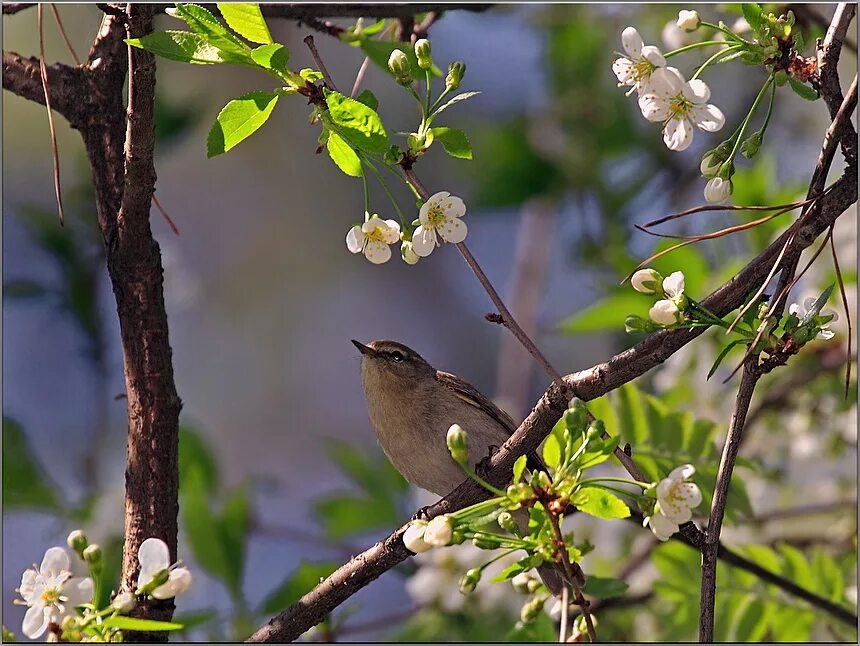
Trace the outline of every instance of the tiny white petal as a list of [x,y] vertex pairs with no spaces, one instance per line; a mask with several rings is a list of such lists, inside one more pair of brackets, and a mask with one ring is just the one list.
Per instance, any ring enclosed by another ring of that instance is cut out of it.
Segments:
[[612,65],[612,69],[620,83],[627,85],[633,85],[635,81],[633,77],[634,63],[630,60],[626,58],[617,58]]
[[29,607],[25,614],[22,625],[22,633],[27,637],[31,639],[35,639],[42,635],[46,630],[52,614],[51,609],[40,604]]
[[77,577],[69,580],[63,587],[63,594],[67,599],[66,603],[70,606],[67,610],[70,610],[76,606],[92,602],[94,593],[94,581],[89,577]]
[[435,229],[422,225],[417,227],[413,235],[412,241],[413,245],[413,250],[418,256],[423,257],[429,256],[435,248],[436,242],[436,234]]
[[462,242],[466,238],[467,232],[467,225],[458,218],[453,218],[453,219],[445,222],[438,227],[438,234],[447,242],[455,244]]
[[660,513],[655,513],[655,514],[647,518],[647,522],[655,536],[661,541],[668,541],[674,533],[678,531],[678,525],[674,523],[662,514]]
[[789,308],[789,313],[801,318],[805,315],[805,311],[802,308],[798,303],[792,303]]
[[626,53],[632,58],[636,59],[640,57],[643,41],[637,30],[633,27],[629,26],[623,30],[621,35],[622,45]]
[[424,533],[428,524],[423,521],[413,521],[404,533],[403,537],[403,541],[406,548],[415,553],[421,553],[430,550],[433,546],[424,541]]
[[689,147],[693,139],[693,129],[691,124],[687,118],[671,118],[665,125],[663,131],[663,136],[664,142],[668,149],[675,151],[682,151]]
[[661,325],[672,325],[680,321],[678,307],[670,300],[665,299],[657,301],[649,310],[649,316],[651,320]]
[[720,130],[725,124],[725,117],[721,110],[716,106],[712,104],[696,105],[691,108],[691,113],[692,117],[699,129],[708,132],[715,132]]
[[641,57],[647,60],[657,67],[664,67],[667,62],[657,46],[648,45],[643,47],[641,51]]
[[674,298],[683,294],[685,287],[685,279],[684,274],[680,271],[675,271],[663,280],[662,286],[663,290],[667,297]]
[[682,92],[685,98],[696,104],[706,103],[710,97],[710,90],[706,83],[700,79],[693,79],[686,83],[683,88]]
[[645,294],[654,294],[656,291],[656,287],[659,281],[660,275],[654,270],[649,268],[636,271],[631,279],[631,284],[635,291]]
[[186,591],[190,586],[192,582],[192,576],[188,569],[179,567],[170,571],[168,581],[154,589],[152,592],[152,596],[157,599],[166,599],[175,597]]
[[346,237],[346,243],[349,251],[353,253],[359,253],[362,251],[362,247],[364,243],[364,235],[361,225],[356,225],[350,229]]
[[382,264],[388,261],[392,254],[389,246],[381,241],[371,240],[365,245],[364,254],[367,259],[374,264]]
[[384,221],[387,226],[387,228],[383,236],[384,241],[388,244],[393,244],[399,241],[400,237],[400,226],[398,222],[392,219],[389,219]]
[[167,569],[170,565],[169,549],[165,542],[156,538],[147,538],[141,545],[138,551],[138,558],[140,565],[140,574],[138,580],[138,586],[142,586],[150,582],[153,576],[162,570]]
[[672,470],[668,477],[673,480],[687,480],[693,476],[696,471],[694,465],[690,464],[684,464]]
[[707,182],[704,191],[704,197],[706,201],[713,203],[718,203],[728,198],[732,192],[732,182],[729,180],[724,180],[719,177],[714,177]]
[[44,576],[56,575],[61,572],[70,570],[70,560],[67,551],[60,547],[51,547],[46,552],[40,566],[40,573]]

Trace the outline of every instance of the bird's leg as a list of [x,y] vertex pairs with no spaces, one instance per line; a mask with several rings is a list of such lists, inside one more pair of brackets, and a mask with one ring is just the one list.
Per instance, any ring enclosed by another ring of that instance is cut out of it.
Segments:
[[417,510],[411,519],[413,521],[420,520],[424,521],[429,520],[429,510],[435,505],[428,505]]
[[480,477],[484,479],[488,477],[490,470],[490,464],[493,456],[500,448],[496,445],[490,445],[488,448],[488,454],[475,465],[475,473]]

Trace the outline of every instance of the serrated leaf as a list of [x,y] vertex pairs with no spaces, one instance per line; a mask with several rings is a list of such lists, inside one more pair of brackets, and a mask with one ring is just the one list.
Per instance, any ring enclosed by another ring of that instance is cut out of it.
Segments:
[[22,428],[16,421],[4,416],[3,421],[2,454],[2,501],[5,509],[45,509],[52,510],[60,507],[55,485],[51,482],[46,472],[38,463],[29,446]]
[[230,62],[242,64],[250,64],[250,48],[242,41],[233,34],[210,12],[204,7],[193,4],[183,4],[179,3],[169,14],[182,20],[196,33],[202,36],[210,43],[222,51],[222,56]]
[[523,562],[524,559],[510,565],[505,568],[495,576],[490,579],[490,582],[495,583],[506,581],[531,568],[532,567],[524,567]]
[[360,102],[328,89],[325,93],[329,116],[338,129],[338,133],[356,147],[362,150],[375,153],[384,153],[390,146],[389,138],[380,118],[375,110]]
[[221,64],[229,62],[224,56],[223,52],[201,35],[185,31],[164,31],[149,34],[139,38],[124,40],[128,45],[140,48],[167,59],[193,64]]
[[472,159],[472,150],[471,145],[467,137],[463,131],[458,129],[445,127],[431,128],[434,140],[440,142],[445,150],[450,156],[461,159]]
[[581,591],[591,597],[604,598],[610,598],[620,596],[628,589],[629,585],[624,581],[618,579],[606,577],[600,577],[592,575],[588,575],[586,582]]
[[471,91],[456,95],[451,99],[438,108],[434,115],[435,116],[441,113],[448,108],[460,102],[464,101],[482,93],[478,91]]
[[745,18],[754,31],[758,29],[762,22],[762,7],[757,3],[743,3],[741,7],[744,18]]
[[217,3],[218,8],[230,28],[240,35],[252,42],[264,44],[272,43],[272,38],[258,3]]
[[356,152],[336,133],[330,132],[326,145],[329,156],[341,171],[350,176],[358,177],[362,176],[363,172],[362,164]]
[[377,110],[379,102],[376,96],[369,90],[364,89],[355,99],[373,110]]
[[271,44],[264,44],[252,50],[250,54],[253,61],[258,65],[268,70],[282,71],[286,71],[289,59],[289,50],[284,46],[277,43]]
[[512,482],[517,483],[519,482],[525,469],[527,462],[527,455],[522,455],[518,457],[513,466],[513,475]]
[[271,593],[263,602],[260,612],[267,615],[282,611],[300,598],[318,584],[320,580],[328,576],[338,568],[339,564],[334,562],[312,563],[302,562],[284,581],[280,586]]
[[819,99],[819,95],[817,91],[808,85],[800,81],[796,78],[792,76],[788,76],[788,82],[793,91],[802,98],[809,101],[815,101]]
[[172,631],[184,628],[182,624],[171,622],[167,622],[145,619],[141,619],[119,615],[115,615],[103,620],[103,626],[132,631]]
[[546,465],[552,469],[556,469],[560,463],[561,453],[561,448],[557,439],[554,435],[549,435],[544,442],[542,454],[543,460]]
[[252,134],[267,121],[279,99],[279,93],[259,91],[251,93],[230,101],[220,112],[207,138],[207,154],[209,158],[228,151]]
[[581,511],[596,517],[606,519],[622,519],[630,516],[630,509],[621,499],[609,491],[595,487],[584,487],[577,491],[571,502]]

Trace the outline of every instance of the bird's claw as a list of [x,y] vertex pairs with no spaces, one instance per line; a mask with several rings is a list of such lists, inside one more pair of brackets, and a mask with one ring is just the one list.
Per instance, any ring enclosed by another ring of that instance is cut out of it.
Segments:
[[490,463],[494,454],[499,451],[499,447],[495,445],[490,445],[488,448],[488,454],[477,463],[475,467],[475,473],[482,478],[486,478],[489,474],[490,470]]

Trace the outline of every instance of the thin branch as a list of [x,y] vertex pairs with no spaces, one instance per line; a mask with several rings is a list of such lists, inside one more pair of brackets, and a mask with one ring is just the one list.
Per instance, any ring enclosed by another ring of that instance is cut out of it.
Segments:
[[[819,44],[817,54],[819,91],[828,108],[831,118],[835,120],[838,111],[843,101],[843,97],[838,75],[838,63],[845,38],[850,24],[856,12],[856,3],[840,3],[836,8],[829,27],[823,41]],[[857,163],[857,135],[852,124],[846,125],[848,135],[842,141],[843,152],[848,163]]]
[[708,643],[713,641],[717,564],[721,528],[726,506],[729,485],[740,445],[746,418],[752,398],[754,389],[761,375],[757,368],[758,355],[752,355],[746,362],[743,376],[738,391],[735,407],[721,457],[702,557],[702,572],[699,629],[699,642]]
[[37,17],[39,40],[39,66],[47,112],[52,154],[54,188],[57,202],[60,225],[64,226],[64,211],[62,197],[58,148],[49,88],[47,69],[45,61],[43,6],[41,2],[37,8]]
[[310,51],[311,55],[323,76],[326,85],[333,91],[337,91],[337,89],[330,74],[321,58],[315,45],[313,35],[309,35],[302,39]]
[[344,4],[322,3],[310,3],[308,4],[262,4],[261,8],[265,17],[270,18],[281,18],[304,21],[308,18],[341,17],[353,17],[392,18],[411,17],[417,14],[432,11],[440,11],[461,10],[471,12],[483,12],[494,6],[493,4],[445,3],[414,4],[402,3]]
[[67,34],[62,20],[59,11],[54,3],[50,3],[49,6],[52,12],[59,31],[71,55],[77,66],[81,66],[82,64]]
[[13,15],[18,13],[23,10],[36,6],[39,3],[28,3],[21,2],[17,3],[2,3],[2,11],[3,15]]
[[558,518],[554,513],[547,514],[551,524],[559,552],[560,552],[562,563],[567,580],[565,587],[569,584],[573,588],[574,601],[580,608],[585,621],[589,638],[592,643],[596,643],[597,639],[589,607],[589,603],[584,597],[580,586],[577,581],[578,577],[574,571],[570,561],[563,535],[560,529]]
[[[779,520],[831,513],[839,511],[856,510],[857,506],[857,500],[842,500],[825,503],[820,503],[787,508],[773,510],[753,517],[750,522],[757,525]],[[751,417],[748,416],[748,423]]]

